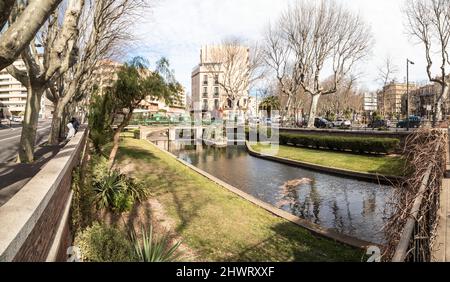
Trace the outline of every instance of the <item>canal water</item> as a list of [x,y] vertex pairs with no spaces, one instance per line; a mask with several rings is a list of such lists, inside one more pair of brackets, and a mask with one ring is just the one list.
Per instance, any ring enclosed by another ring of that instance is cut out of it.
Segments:
[[215,148],[202,145],[185,145],[173,142],[168,145],[167,141],[154,142],[159,146],[171,152],[185,161],[207,172],[241,190],[277,207],[317,224],[357,238],[376,243],[382,243],[386,241],[382,229],[386,219],[385,208],[393,189],[390,187],[294,167],[250,156],[244,146],[229,146],[225,148]]

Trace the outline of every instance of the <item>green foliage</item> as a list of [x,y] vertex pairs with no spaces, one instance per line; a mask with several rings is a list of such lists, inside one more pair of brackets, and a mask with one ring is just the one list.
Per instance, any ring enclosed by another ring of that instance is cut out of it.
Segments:
[[92,226],[87,228],[76,236],[74,244],[79,248],[81,252],[82,260],[88,262],[126,262],[133,261],[133,250],[131,242],[127,238],[126,234],[115,228],[100,224],[96,222]]
[[140,139],[140,129],[135,129],[133,132],[134,138],[136,139]]
[[271,116],[271,112],[276,110],[280,110],[281,108],[281,104],[279,98],[276,96],[269,96],[265,98],[264,99],[259,105],[259,109],[261,110],[265,110],[267,111],[269,116]]
[[105,95],[99,95],[98,93],[94,93],[92,97],[88,116],[90,128],[90,137],[97,152],[101,152],[101,147],[110,141],[112,137],[112,130],[111,128],[113,108],[113,103],[110,91],[106,91]]
[[393,153],[398,148],[400,140],[393,138],[353,137],[331,136],[304,135],[296,134],[290,134],[280,133],[280,144],[285,145],[290,145],[308,147],[320,149],[325,149],[345,151],[351,151],[357,153],[364,153],[387,154]]
[[135,255],[140,262],[172,262],[179,258],[180,255],[177,250],[182,242],[177,242],[171,246],[171,242],[170,237],[168,233],[162,234],[158,239],[154,234],[152,225],[151,224],[148,233],[143,226],[141,229],[142,237],[140,241],[133,229],[132,234],[132,240],[134,247]]
[[106,159],[102,158],[94,168],[93,191],[94,189],[94,201],[98,209],[108,209],[114,212],[119,213],[131,210],[132,207],[136,201],[140,202],[146,199],[149,194],[149,190],[143,185],[116,170],[109,171],[108,168]]

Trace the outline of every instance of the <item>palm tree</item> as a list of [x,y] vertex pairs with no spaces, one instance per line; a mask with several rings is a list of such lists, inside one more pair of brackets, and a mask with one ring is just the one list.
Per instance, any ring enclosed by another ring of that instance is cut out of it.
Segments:
[[261,102],[259,106],[259,110],[266,110],[268,114],[268,116],[271,116],[271,112],[274,110],[278,110],[278,112],[281,108],[281,104],[278,97],[276,96],[268,96]]

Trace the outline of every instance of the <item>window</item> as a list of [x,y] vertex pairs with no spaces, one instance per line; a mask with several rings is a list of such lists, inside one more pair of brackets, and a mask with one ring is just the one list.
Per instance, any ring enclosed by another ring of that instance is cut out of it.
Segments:
[[208,110],[208,101],[209,100],[205,99],[203,101],[203,110]]
[[214,76],[215,85],[218,85],[219,83],[219,76],[217,75]]
[[214,95],[217,96],[219,95],[219,87],[214,87]]
[[208,88],[207,87],[203,87],[203,97],[207,97],[208,95]]
[[219,99],[215,99],[214,102],[214,107],[217,111],[219,108]]
[[204,75],[203,81],[203,85],[208,85],[208,76],[206,75]]

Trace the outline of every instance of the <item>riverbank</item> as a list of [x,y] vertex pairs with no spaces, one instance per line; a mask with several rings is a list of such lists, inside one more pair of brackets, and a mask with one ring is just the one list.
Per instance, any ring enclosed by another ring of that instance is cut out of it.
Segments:
[[149,185],[152,194],[151,198],[159,203],[168,219],[174,223],[174,231],[179,234],[183,241],[197,256],[197,260],[208,261],[360,261],[363,255],[361,251],[330,240],[316,236],[304,229],[286,220],[282,219],[226,190],[220,186],[184,166],[176,160],[160,151],[153,145],[143,141],[125,138],[121,144],[118,157],[120,162],[126,163],[134,168],[128,168],[129,174]]
[[[278,157],[295,161],[303,162],[330,168],[340,169],[362,173],[383,175],[384,176],[392,176],[396,177],[403,176],[406,164],[404,159],[400,156],[383,156],[363,155],[330,151],[312,149],[290,146],[280,145],[277,154],[273,157]],[[251,145],[251,149],[258,153],[267,147],[261,144]]]

